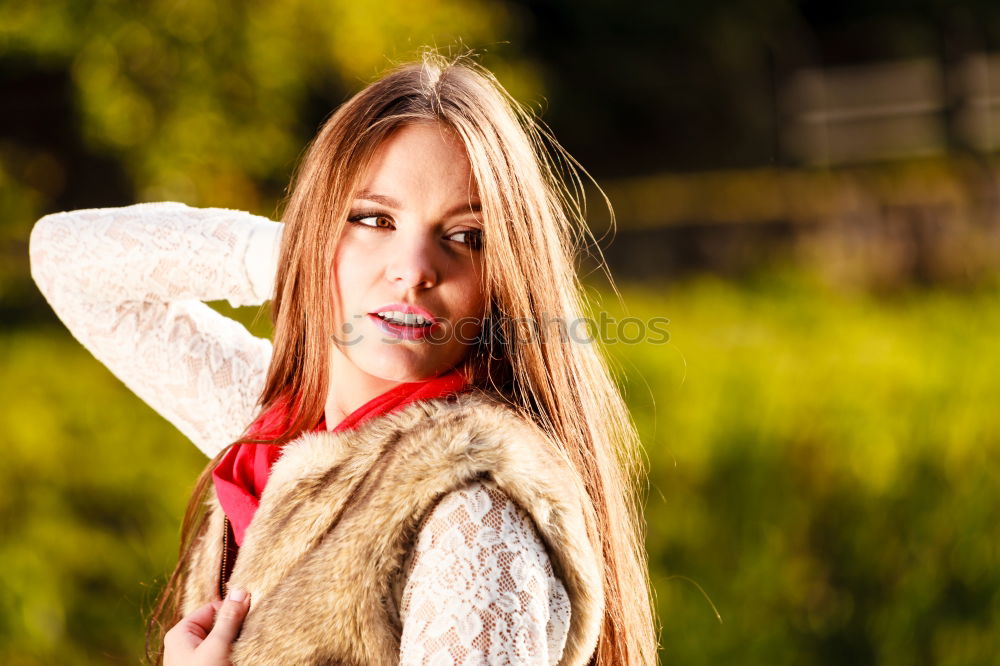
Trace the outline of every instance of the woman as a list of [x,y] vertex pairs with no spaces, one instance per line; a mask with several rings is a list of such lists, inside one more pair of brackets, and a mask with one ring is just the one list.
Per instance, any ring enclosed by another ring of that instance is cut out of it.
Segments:
[[[326,121],[299,166],[281,225],[240,212],[157,204],[49,215],[37,223],[31,237],[32,271],[38,285],[75,336],[137,393],[213,457],[198,481],[185,517],[180,558],[154,614],[152,634],[167,626],[166,663],[484,663],[653,664],[656,644],[635,494],[637,440],[600,350],[565,334],[585,313],[571,245],[587,233],[578,197],[580,182],[569,158],[479,65],[429,54],[419,62],[398,67],[354,96]],[[224,298],[234,305],[258,304],[270,297],[274,327],[273,347],[200,302]]]

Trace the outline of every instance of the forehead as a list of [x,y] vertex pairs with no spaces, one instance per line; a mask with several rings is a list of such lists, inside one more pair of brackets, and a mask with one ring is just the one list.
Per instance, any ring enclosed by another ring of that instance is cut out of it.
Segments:
[[439,123],[421,122],[406,125],[393,133],[379,146],[362,178],[361,191],[375,192],[403,199],[416,196],[423,199],[444,198],[451,199],[476,197],[476,190],[469,160],[464,146],[453,130]]

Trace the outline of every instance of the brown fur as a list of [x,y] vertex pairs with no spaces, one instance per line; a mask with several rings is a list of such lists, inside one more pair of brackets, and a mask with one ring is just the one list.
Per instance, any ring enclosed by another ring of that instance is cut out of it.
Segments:
[[[253,603],[233,652],[233,664],[397,664],[402,626],[398,612],[404,573],[422,521],[444,495],[477,479],[487,479],[530,514],[572,603],[569,631],[561,664],[587,664],[597,642],[603,618],[604,602],[594,511],[581,481],[554,443],[536,425],[481,393],[467,393],[454,398],[417,402],[346,433],[308,433],[289,443],[275,465],[253,522],[248,529],[229,584],[249,590]],[[223,522],[221,509],[213,497],[208,526],[197,546],[185,591],[184,613],[216,597]]]

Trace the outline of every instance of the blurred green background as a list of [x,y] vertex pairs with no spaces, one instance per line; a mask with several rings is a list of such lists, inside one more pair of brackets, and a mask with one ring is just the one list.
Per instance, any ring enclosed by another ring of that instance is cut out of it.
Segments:
[[[0,470],[0,662],[7,664],[135,663],[141,653],[143,618],[175,557],[180,515],[203,458],[196,449],[101,366],[63,328],[29,279],[26,243],[33,222],[50,211],[158,200],[238,208],[274,217],[300,151],[330,111],[389,64],[427,45],[473,48],[519,100],[537,110],[608,193],[619,217],[615,231],[592,197],[593,227],[622,290],[620,303],[595,273],[587,277],[596,313],[669,318],[670,342],[608,345],[644,442],[650,474],[645,501],[651,576],[656,589],[663,664],[993,664],[1000,653],[1000,270],[1000,179],[1000,8],[985,0],[796,2],[781,0],[637,3],[426,0],[237,2],[54,0],[44,3],[0,1],[0,413],[5,431]],[[212,304],[264,336],[268,325],[256,310]]]

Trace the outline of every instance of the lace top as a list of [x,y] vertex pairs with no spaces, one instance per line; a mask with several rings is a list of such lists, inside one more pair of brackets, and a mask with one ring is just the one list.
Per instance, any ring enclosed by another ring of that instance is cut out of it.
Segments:
[[[256,415],[255,404],[263,386],[272,351],[271,341],[253,336],[241,324],[214,311],[204,301],[227,300],[232,306],[259,305],[271,297],[283,225],[245,212],[164,202],[51,214],[36,222],[30,236],[31,274],[42,293],[75,338],[127,386],[210,457],[237,438]],[[557,664],[563,650],[569,625],[570,601],[528,514],[488,481],[477,481],[442,498],[422,527],[409,568],[400,611],[403,626],[401,664]]]

